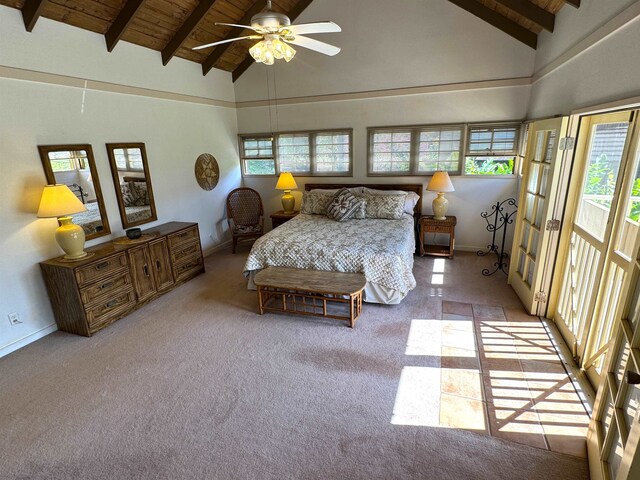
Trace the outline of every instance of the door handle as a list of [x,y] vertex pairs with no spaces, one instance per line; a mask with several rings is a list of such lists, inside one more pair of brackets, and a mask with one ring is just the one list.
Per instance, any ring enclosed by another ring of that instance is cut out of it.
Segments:
[[146,263],[143,267],[143,269],[145,276],[149,277],[149,272],[147,264]]
[[628,371],[626,380],[628,384],[632,385],[636,385],[640,384],[640,374],[637,373],[632,371]]
[[161,264],[159,260],[156,260],[156,267],[159,272],[161,269]]

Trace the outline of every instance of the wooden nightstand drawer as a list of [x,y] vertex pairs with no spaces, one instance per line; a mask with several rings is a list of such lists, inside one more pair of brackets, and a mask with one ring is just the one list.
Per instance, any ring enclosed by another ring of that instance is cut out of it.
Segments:
[[425,231],[435,233],[451,233],[454,227],[450,226],[430,225],[425,225],[424,228]]
[[177,233],[168,236],[169,247],[173,248],[179,245],[189,242],[199,241],[199,235],[197,225]]
[[91,264],[76,270],[76,277],[79,285],[82,286],[104,277],[112,274],[114,271],[119,269],[128,265],[127,257],[124,252],[105,259],[102,259]]
[[83,304],[90,304],[100,297],[105,296],[109,296],[113,292],[127,285],[132,285],[131,277],[128,268],[124,268],[118,271],[96,283],[80,289],[80,293]]

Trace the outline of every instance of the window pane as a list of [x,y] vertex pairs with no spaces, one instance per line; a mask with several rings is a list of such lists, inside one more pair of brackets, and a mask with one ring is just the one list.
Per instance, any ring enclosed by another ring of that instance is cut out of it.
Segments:
[[478,126],[474,127],[470,127],[469,140],[467,151],[468,156],[480,155],[485,156],[493,156],[500,155],[515,156],[516,152],[517,140],[519,132],[519,126],[483,127]]
[[350,149],[349,136],[345,134],[333,132],[323,132],[315,135],[315,169],[316,173],[335,173],[344,174],[349,172],[350,168]]
[[515,157],[487,157],[473,156],[465,158],[465,174],[470,175],[511,175],[514,173]]
[[271,138],[244,138],[243,143],[244,157],[273,157],[273,151],[272,142]]
[[275,175],[275,160],[271,159],[267,160],[250,160],[244,160],[245,173],[249,175]]
[[309,134],[292,134],[290,135],[280,135],[277,137],[278,147],[278,159],[280,171],[285,171],[295,173],[306,173],[310,172],[311,164],[309,142]]
[[411,146],[411,130],[392,130],[394,131],[375,132],[370,136],[372,157],[371,160],[371,170],[376,173],[398,172],[402,173],[406,172],[410,172]]
[[418,157],[418,162],[417,171],[423,173],[432,173],[438,170],[453,171],[458,171],[459,167],[462,133],[462,127],[452,129],[426,129],[419,132]]

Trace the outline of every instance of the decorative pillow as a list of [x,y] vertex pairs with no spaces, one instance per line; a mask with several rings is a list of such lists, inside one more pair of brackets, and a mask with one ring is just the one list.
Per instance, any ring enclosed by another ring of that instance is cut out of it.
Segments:
[[303,192],[303,196],[301,208],[301,213],[306,214],[326,215],[327,206],[336,192],[329,192],[326,190],[314,190]]
[[136,201],[136,197],[131,187],[132,182],[127,182],[120,185],[123,202],[124,206],[127,207],[134,206]]
[[135,193],[136,199],[135,206],[149,206],[149,201],[148,190],[146,182],[132,182],[132,189]]
[[334,195],[327,206],[327,216],[337,221],[345,221],[353,217],[357,211],[361,209],[362,201],[357,199],[347,188],[340,190],[336,193]]
[[[347,189],[353,194],[360,194],[364,193],[365,187],[359,186],[357,187],[348,187]],[[334,194],[337,193],[337,192],[342,189],[312,189],[309,191],[314,192],[322,192]]]
[[365,199],[363,194],[354,194],[354,195],[359,202],[359,207],[355,212],[352,218],[353,219],[365,219],[366,217],[366,199]]
[[365,194],[366,204],[366,218],[393,219],[401,219],[404,213],[405,195],[377,195]]

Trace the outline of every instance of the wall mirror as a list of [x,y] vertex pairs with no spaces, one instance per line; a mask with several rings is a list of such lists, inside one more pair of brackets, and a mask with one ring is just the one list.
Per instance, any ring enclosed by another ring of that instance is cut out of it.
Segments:
[[106,143],[115,190],[124,229],[157,220],[151,181],[148,166],[145,147],[144,143]]
[[43,145],[38,147],[46,178],[47,184],[66,184],[85,206],[87,211],[73,215],[73,222],[83,228],[87,240],[110,234],[111,233],[106,213],[99,180],[91,145],[87,144],[76,144],[72,145]]

